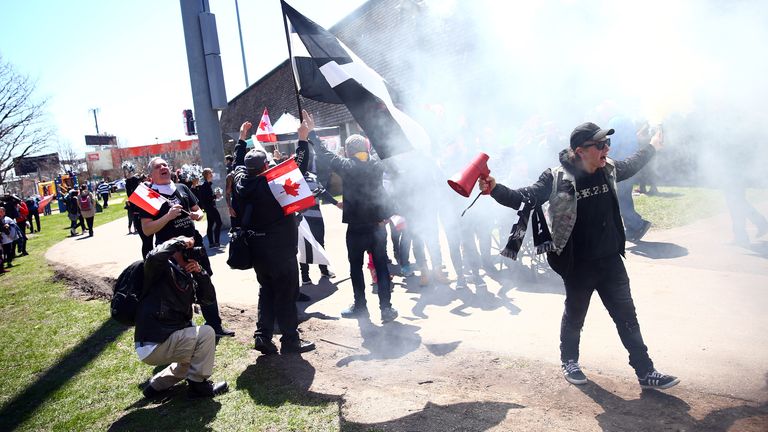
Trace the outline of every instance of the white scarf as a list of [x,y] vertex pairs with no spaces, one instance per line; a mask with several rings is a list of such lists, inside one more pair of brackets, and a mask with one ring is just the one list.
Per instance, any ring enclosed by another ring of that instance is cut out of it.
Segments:
[[173,195],[176,190],[176,185],[172,182],[168,183],[170,184],[164,185],[156,184],[152,184],[152,189],[153,189],[162,194],[168,196]]

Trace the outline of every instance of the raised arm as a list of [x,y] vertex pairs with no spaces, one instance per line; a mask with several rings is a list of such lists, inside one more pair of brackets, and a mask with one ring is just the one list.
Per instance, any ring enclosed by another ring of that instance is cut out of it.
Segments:
[[616,169],[616,177],[617,183],[632,177],[646,165],[656,153],[656,151],[663,147],[663,135],[660,129],[654,135],[651,139],[650,144],[640,149],[633,155],[622,161],[614,161]]
[[533,185],[518,189],[511,189],[501,184],[496,183],[495,179],[491,176],[479,179],[479,184],[480,190],[484,192],[489,191],[491,196],[502,205],[516,209],[519,209],[523,202],[529,200],[534,202],[534,204],[542,204],[548,200],[552,190],[553,178],[551,170],[547,169],[541,174],[539,178]]

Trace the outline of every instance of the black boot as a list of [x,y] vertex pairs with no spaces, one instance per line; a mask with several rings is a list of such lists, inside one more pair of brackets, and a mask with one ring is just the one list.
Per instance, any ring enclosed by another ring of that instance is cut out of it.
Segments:
[[188,387],[188,398],[209,398],[228,392],[228,385],[226,381],[215,383],[210,380],[206,380],[202,382],[197,382],[187,379]]

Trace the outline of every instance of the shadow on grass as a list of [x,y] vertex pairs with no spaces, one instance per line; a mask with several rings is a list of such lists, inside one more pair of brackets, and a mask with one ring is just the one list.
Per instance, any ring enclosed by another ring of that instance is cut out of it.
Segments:
[[350,432],[381,430],[439,432],[451,430],[460,431],[458,430],[477,431],[487,430],[500,424],[506,417],[509,410],[523,408],[524,406],[512,403],[502,402],[466,402],[444,405],[428,402],[421,411],[402,417],[383,422],[373,423],[360,423],[343,421],[341,431]]
[[109,318],[94,332],[88,337],[70,350],[66,355],[48,369],[23,391],[7,403],[0,411],[0,430],[6,431],[15,429],[33,415],[36,410],[55,392],[73,378],[101,353],[106,347],[117,339],[128,328],[118,324]]
[[204,399],[190,400],[185,397],[186,391],[186,385],[177,385],[157,404],[152,404],[142,401],[136,403],[131,408],[151,406],[151,408],[139,409],[134,410],[116,421],[111,425],[108,431],[170,430],[186,430],[207,431],[214,430],[206,425],[213,421],[221,408],[221,404],[213,399]]
[[602,407],[604,412],[595,417],[603,431],[621,431],[640,430],[644,431],[661,430],[721,431],[728,430],[736,421],[753,417],[754,430],[763,430],[768,424],[768,405],[764,404],[757,406],[743,405],[710,411],[701,421],[690,414],[691,407],[684,401],[672,395],[654,390],[642,390],[639,399],[626,400],[592,382],[585,385],[576,387]]

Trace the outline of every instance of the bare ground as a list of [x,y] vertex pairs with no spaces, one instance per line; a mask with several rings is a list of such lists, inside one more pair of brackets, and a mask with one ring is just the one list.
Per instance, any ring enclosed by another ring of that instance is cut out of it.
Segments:
[[[402,320],[384,325],[375,324],[368,319],[359,319],[357,327],[341,325],[331,319],[312,318],[301,325],[303,338],[317,342],[318,349],[302,356],[261,356],[255,351],[251,353],[255,367],[268,367],[278,375],[274,379],[293,394],[333,401],[338,404],[342,429],[349,431],[485,431],[729,431],[768,432],[768,404],[704,392],[683,383],[667,391],[641,391],[629,368],[627,376],[613,376],[594,369],[584,369],[590,380],[585,386],[570,385],[562,377],[556,364],[533,359],[519,358],[462,348],[460,342],[432,345],[423,343],[413,326]],[[55,277],[68,283],[72,297],[85,300],[110,298],[112,279],[98,278],[71,267],[58,266]],[[220,305],[221,313],[227,325],[237,331],[237,340],[250,345],[255,322],[255,310]]]

